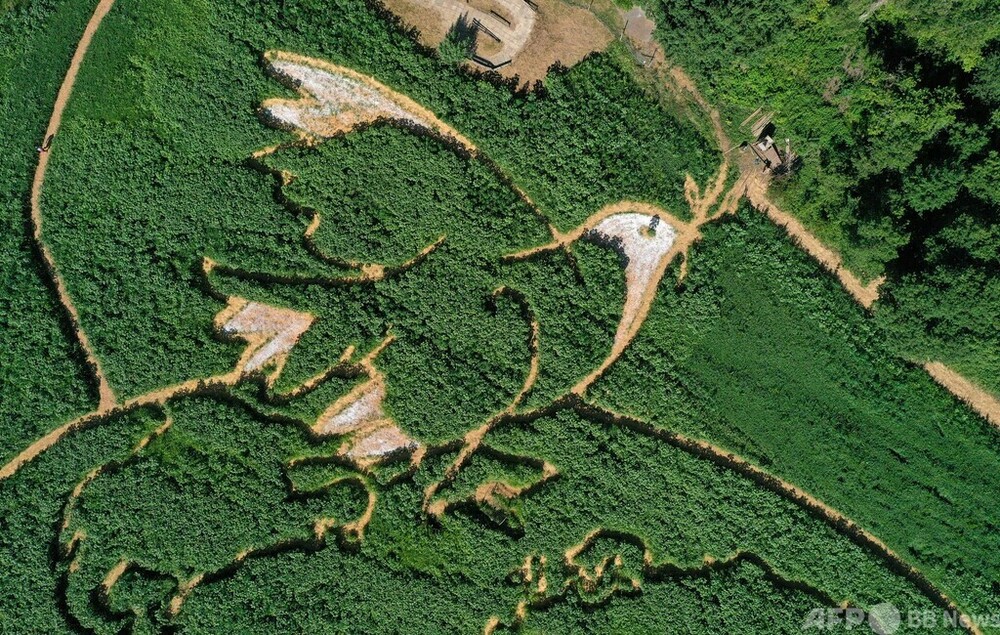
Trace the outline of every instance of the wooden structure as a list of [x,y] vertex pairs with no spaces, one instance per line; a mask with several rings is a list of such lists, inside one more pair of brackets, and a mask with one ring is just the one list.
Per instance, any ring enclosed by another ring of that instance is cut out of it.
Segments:
[[[776,132],[770,114],[765,113],[759,117],[751,127],[751,134],[754,141],[748,145],[763,165],[765,170],[773,170],[782,165],[784,160],[779,152],[772,135]],[[744,121],[744,125],[760,113],[759,109]]]

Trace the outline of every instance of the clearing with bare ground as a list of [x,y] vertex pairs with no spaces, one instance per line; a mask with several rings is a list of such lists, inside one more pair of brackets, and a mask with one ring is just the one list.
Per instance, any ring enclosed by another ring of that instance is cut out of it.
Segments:
[[593,14],[580,7],[573,6],[561,0],[539,0],[529,3],[524,0],[478,0],[470,3],[457,0],[386,0],[385,5],[408,25],[418,29],[422,44],[437,48],[460,20],[464,20],[476,35],[476,55],[479,59],[468,62],[469,67],[494,70],[506,77],[518,76],[523,83],[529,85],[544,78],[553,63],[570,68],[592,52],[604,50],[612,40],[612,34]]

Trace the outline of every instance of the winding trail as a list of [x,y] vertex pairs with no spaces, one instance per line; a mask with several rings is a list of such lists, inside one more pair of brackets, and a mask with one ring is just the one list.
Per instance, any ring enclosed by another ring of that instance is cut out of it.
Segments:
[[885,280],[884,276],[878,277],[866,285],[852,272],[844,267],[840,254],[824,244],[813,234],[794,216],[778,208],[767,196],[767,184],[765,175],[756,174],[754,178],[748,178],[746,196],[753,206],[765,213],[773,223],[784,228],[797,244],[824,267],[836,276],[845,290],[865,309],[870,309],[879,297],[879,288]]
[[[824,267],[835,275],[849,294],[866,309],[870,309],[879,296],[878,289],[886,278],[880,277],[865,285],[853,272],[844,267],[842,257],[836,251],[825,245],[794,216],[778,208],[767,195],[769,177],[747,161],[738,162],[742,179],[729,193],[726,211],[733,212],[740,198],[745,196],[754,207],[767,215],[772,222],[782,227],[797,244]],[[653,68],[665,67],[660,73],[668,90],[683,99],[683,93],[687,93],[694,102],[710,119],[712,131],[723,157],[723,166],[710,194],[706,198],[709,204],[714,204],[722,190],[733,145],[725,131],[718,110],[712,107],[702,95],[693,81],[682,68],[669,64],[661,47],[655,42],[650,45],[652,49]]]
[[205,378],[193,379],[135,397],[119,404],[115,404],[107,408],[102,408],[71,420],[51,431],[31,444],[0,469],[0,482],[14,475],[25,465],[53,446],[66,436],[76,432],[101,423],[116,415],[129,413],[145,406],[156,405],[161,406],[171,399],[176,397],[212,391],[216,389],[233,387],[244,378],[243,372],[238,369],[226,374]]
[[[161,404],[178,396],[232,387],[245,377],[241,370],[213,377],[194,379],[136,397],[119,404],[85,333],[80,325],[79,314],[57,269],[53,255],[43,240],[41,206],[40,202],[50,153],[42,152],[39,157],[31,188],[30,205],[33,240],[70,321],[98,388],[99,402],[97,410],[67,422],[40,438],[0,469],[0,482],[13,475],[22,467],[69,434],[147,405]],[[577,410],[655,436],[743,473],[804,506],[881,555],[924,589],[940,606],[955,609],[955,603],[877,538],[834,509],[797,487],[716,446],[667,431],[654,429],[650,424],[582,402],[575,392],[567,396]],[[725,195],[714,219],[723,213],[733,211],[743,195],[798,239],[807,252],[836,274],[854,298],[867,309],[877,298],[877,282],[863,287],[854,275],[841,266],[836,254],[823,245],[792,217],[774,207],[766,197],[766,180],[744,178]],[[667,65],[666,76],[677,93],[687,93],[709,115],[723,158],[716,180],[703,194],[686,184],[685,191],[697,222],[710,220],[708,211],[722,195],[726,181],[731,143],[724,131],[718,112],[706,102],[688,76],[679,67]],[[45,136],[56,135],[84,58],[94,35],[113,5],[115,0],[100,0],[84,30],[57,95]],[[1000,427],[1000,402],[977,388],[969,381],[938,363],[928,363],[925,367],[928,373],[955,395],[994,424]],[[564,245],[567,237],[549,224],[556,244]],[[479,154],[475,145],[465,144],[475,156]],[[979,633],[975,625],[966,627],[969,632]],[[518,189],[519,195],[530,202],[526,195]]]
[[[116,405],[116,397],[102,370],[101,365],[91,346],[89,339],[80,324],[79,314],[58,271],[53,255],[43,240],[41,207],[40,200],[51,151],[39,152],[39,159],[33,179],[30,197],[30,211],[33,241],[43,260],[45,270],[50,277],[60,301],[69,318],[73,331],[86,358],[87,364],[97,385],[99,396],[99,411],[108,411]],[[100,0],[87,24],[71,60],[70,65],[58,92],[46,132],[46,139],[56,134],[61,126],[62,116],[71,94],[79,71],[94,34],[113,5],[115,0]]]

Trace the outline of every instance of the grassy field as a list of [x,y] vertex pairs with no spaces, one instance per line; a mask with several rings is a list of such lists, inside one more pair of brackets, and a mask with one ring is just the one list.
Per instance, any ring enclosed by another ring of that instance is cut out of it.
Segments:
[[844,257],[845,266],[866,280],[888,275],[875,313],[892,335],[896,353],[915,361],[942,360],[1000,395],[1000,342],[994,316],[1000,311],[1000,262],[997,253],[1000,129],[1000,55],[997,4],[972,0],[894,0],[886,4],[862,0],[758,3],[747,0],[659,0],[648,7],[658,24],[656,35],[671,59],[685,68],[720,112],[734,140],[750,141],[750,131],[739,124],[759,108],[773,116],[778,144],[784,152],[786,138],[797,157],[791,173],[775,180],[770,191],[774,199]]
[[996,430],[969,413],[920,369],[897,360],[883,331],[825,274],[759,214],[745,207],[739,219],[711,229],[692,257],[692,272],[679,293],[662,293],[643,331],[616,367],[594,391],[601,401],[612,407],[696,437],[709,439],[796,483],[863,524],[980,612],[996,611],[999,605],[991,583],[997,574],[989,537],[998,518],[988,501],[996,487],[1000,450]]
[[[786,492],[796,484],[857,522],[969,612],[1000,612],[993,580],[1000,574],[992,546],[997,434],[897,354],[900,335],[854,305],[834,280],[749,207],[703,232],[680,288],[672,266],[637,338],[583,400],[566,394],[610,353],[627,291],[621,243],[594,235],[525,260],[505,257],[575,228],[607,203],[637,199],[688,219],[685,175],[704,187],[720,159],[711,142],[640,87],[623,46],[554,73],[533,93],[472,75],[419,46],[376,7],[357,0],[292,3],[118,0],[93,41],[56,140],[42,198],[46,238],[109,380],[123,400],[187,380],[215,377],[159,400],[101,413],[0,484],[0,560],[11,564],[0,581],[0,633],[388,632],[598,632],[795,633],[813,608],[891,603],[906,612],[934,609],[932,593],[895,559]],[[3,351],[0,446],[6,461],[44,432],[95,407],[96,395],[29,242],[25,208],[36,144],[90,3],[28,1],[0,14],[0,104],[11,114],[0,130],[15,151],[0,159],[10,196],[0,204],[10,228],[2,242],[3,292],[16,301],[0,317]],[[264,72],[263,53],[278,48],[348,66],[410,96],[473,141],[480,152],[397,123],[377,122],[320,143],[301,143],[257,117],[263,100],[294,95]],[[366,465],[344,459],[343,437],[319,438],[309,427],[366,377],[357,368],[367,356],[387,387],[383,413],[420,443],[411,459]],[[233,296],[305,313],[315,318],[271,383],[257,374],[231,380],[247,343],[221,336],[213,320]],[[717,451],[693,451],[670,432],[709,441],[786,481],[779,487]],[[353,261],[385,264],[388,274],[344,281]],[[587,401],[648,421],[653,431],[600,414]],[[485,435],[461,463],[471,430]],[[430,492],[449,504],[434,514]],[[254,152],[285,143],[262,159]]]

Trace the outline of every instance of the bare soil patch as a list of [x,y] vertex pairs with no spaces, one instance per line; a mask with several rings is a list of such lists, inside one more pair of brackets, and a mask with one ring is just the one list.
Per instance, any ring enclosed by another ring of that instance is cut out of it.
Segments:
[[[477,32],[476,54],[486,59],[489,65],[494,67],[508,63],[521,52],[534,29],[537,17],[536,10],[524,0],[402,0],[388,0],[385,5],[408,24],[415,26],[414,21],[419,21],[435,35],[433,39],[422,34],[421,39],[425,45],[436,47],[441,44],[449,31],[460,24]],[[495,52],[478,48],[478,44],[490,40],[500,44]],[[428,20],[435,20],[438,24],[429,24]]]
[[640,7],[634,6],[630,11],[624,12],[622,17],[625,21],[623,29],[625,35],[635,42],[642,44],[648,44],[652,39],[652,35],[655,29],[655,23],[647,17],[644,10]]
[[275,378],[281,371],[289,353],[300,337],[311,325],[314,319],[311,315],[283,308],[275,307],[234,297],[230,299],[228,307],[216,317],[217,328],[225,335],[241,338],[250,344],[237,366],[238,371],[249,372],[260,370],[268,366],[276,367],[270,378]]
[[375,429],[355,439],[346,453],[347,457],[362,462],[387,456],[403,451],[411,451],[417,449],[419,444],[405,433],[396,425],[387,425]]
[[[262,104],[261,116],[277,127],[283,127],[307,136],[326,138],[353,130],[358,126],[381,118],[400,119],[434,131],[453,140],[471,151],[476,151],[472,142],[436,117],[433,113],[406,96],[361,73],[320,60],[280,51],[269,51],[266,55],[269,64],[267,68],[278,80],[300,93],[300,99],[269,99]],[[256,154],[259,156],[275,149],[271,148]]]
[[[424,45],[437,48],[460,19],[479,21],[483,27],[476,39],[475,54],[495,63],[509,63],[494,70],[506,77],[518,76],[525,85],[545,78],[550,67],[557,63],[570,68],[592,52],[604,50],[612,40],[612,34],[591,12],[560,0],[533,0],[537,10],[523,0],[472,0],[468,2],[453,0],[383,0],[386,7],[419,32],[419,40]],[[469,67],[480,69],[487,67],[470,61]]]
[[591,53],[605,50],[613,38],[610,31],[591,13],[582,8],[569,5],[561,0],[538,0],[538,17],[534,31],[520,55],[515,58],[511,65],[499,70],[506,77],[519,76],[522,82],[529,84],[544,79],[551,67],[557,63],[568,68],[578,63]]
[[385,383],[379,379],[372,379],[360,385],[343,397],[339,399],[320,415],[313,429],[318,435],[336,435],[348,433],[386,418],[383,408],[383,401],[386,395]]

